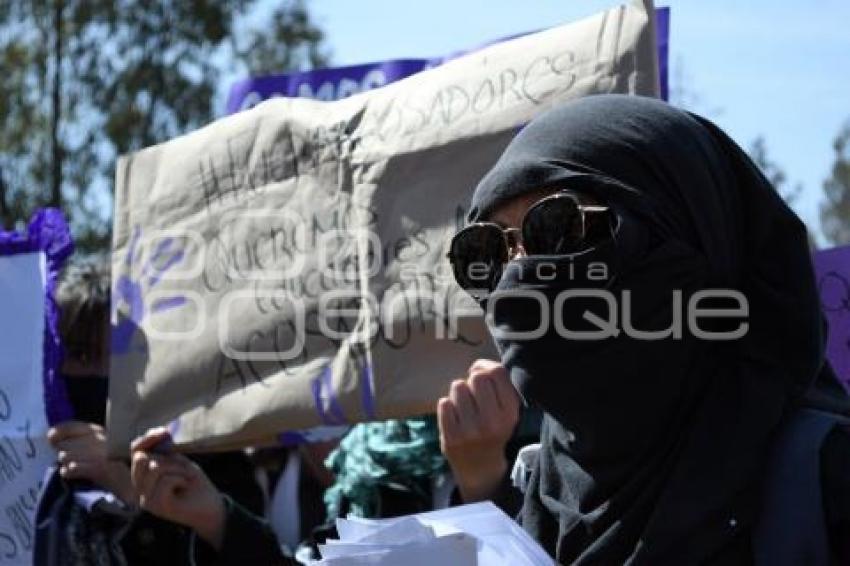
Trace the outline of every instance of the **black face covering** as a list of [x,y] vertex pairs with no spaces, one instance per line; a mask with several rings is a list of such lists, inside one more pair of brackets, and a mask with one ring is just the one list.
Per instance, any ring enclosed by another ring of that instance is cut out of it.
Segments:
[[95,375],[69,376],[65,375],[64,380],[69,399],[74,412],[74,420],[98,424],[102,426],[105,424],[106,408],[108,396],[108,376]]
[[[530,482],[520,520],[560,563],[692,564],[711,560],[746,537],[754,519],[764,454],[785,410],[799,400],[824,367],[821,319],[804,227],[739,148],[711,123],[651,99],[609,95],[576,100],[539,117],[521,132],[475,191],[469,220],[485,220],[501,203],[546,186],[597,185],[596,196],[618,212],[615,239],[575,256],[533,256],[510,262],[488,304],[488,323],[511,379],[526,401],[545,410],[539,464]],[[698,339],[689,331],[686,307],[693,292],[714,287],[741,291],[749,302],[748,333],[742,338],[726,342]],[[597,331],[611,319],[611,305],[598,297],[575,296],[556,304],[557,296],[575,289],[604,290],[616,298],[618,334],[595,340],[578,340],[556,329],[553,319],[558,317],[569,331]],[[661,333],[673,323],[676,292],[681,294],[682,335],[650,340],[623,331],[625,309],[632,330]],[[545,296],[550,322],[534,340],[516,335],[540,327],[541,308],[529,293]],[[575,275],[596,261],[612,265],[608,281]]]

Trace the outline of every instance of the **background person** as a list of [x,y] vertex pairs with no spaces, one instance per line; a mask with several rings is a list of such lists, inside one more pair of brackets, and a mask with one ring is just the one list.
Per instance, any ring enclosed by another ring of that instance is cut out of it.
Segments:
[[[107,458],[105,419],[108,392],[109,349],[110,267],[104,259],[70,264],[63,273],[57,291],[64,356],[61,370],[75,419],[52,427],[48,433],[48,439],[57,451],[58,474],[50,478],[47,489],[39,504],[40,530],[37,536],[37,560],[77,560],[82,563],[185,564],[191,541],[190,530],[179,524],[137,510],[137,493],[133,485],[128,462]],[[254,467],[242,452],[231,452],[194,457],[218,488],[252,512],[262,514],[263,500],[259,486],[253,481]]]

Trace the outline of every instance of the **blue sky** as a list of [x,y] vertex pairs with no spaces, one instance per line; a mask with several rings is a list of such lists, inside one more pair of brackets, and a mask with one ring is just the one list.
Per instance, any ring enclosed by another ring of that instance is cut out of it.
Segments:
[[[670,63],[672,88],[681,87],[696,97],[686,99],[687,107],[714,120],[746,149],[761,134],[766,140],[769,156],[784,168],[792,184],[803,183],[803,193],[794,205],[799,215],[817,232],[822,182],[832,163],[832,142],[842,123],[850,119],[850,2],[846,0],[816,0],[809,2],[782,0],[671,0],[657,5],[671,7]],[[515,33],[555,26],[621,3],[616,0],[433,0],[414,2],[379,0],[309,0],[310,12],[326,32],[334,66],[406,57],[425,57],[442,55]],[[263,8],[273,5],[274,0],[263,0]]]

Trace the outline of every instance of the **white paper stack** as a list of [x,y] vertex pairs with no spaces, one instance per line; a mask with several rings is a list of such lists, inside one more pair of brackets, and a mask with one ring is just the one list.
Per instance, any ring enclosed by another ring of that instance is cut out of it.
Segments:
[[438,566],[501,566],[505,564],[520,566],[549,566],[555,564],[541,547],[514,521],[489,501],[392,519],[372,520],[358,518],[338,519],[336,524],[340,540],[331,539],[319,547],[323,559],[316,564],[338,566],[371,565]]

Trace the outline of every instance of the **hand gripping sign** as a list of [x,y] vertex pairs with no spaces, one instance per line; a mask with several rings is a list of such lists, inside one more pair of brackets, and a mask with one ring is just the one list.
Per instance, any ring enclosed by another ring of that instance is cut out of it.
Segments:
[[131,439],[152,426],[170,424],[177,447],[189,450],[215,450],[276,441],[280,431],[429,413],[449,382],[462,374],[474,358],[494,355],[479,309],[454,283],[446,257],[448,239],[463,222],[472,189],[518,129],[537,114],[565,100],[596,93],[616,92],[658,96],[658,76],[652,10],[636,2],[566,25],[493,45],[378,89],[333,102],[278,98],[218,121],[196,132],[121,158],[118,164],[113,252],[113,333],[109,424],[111,452],[123,455]]

